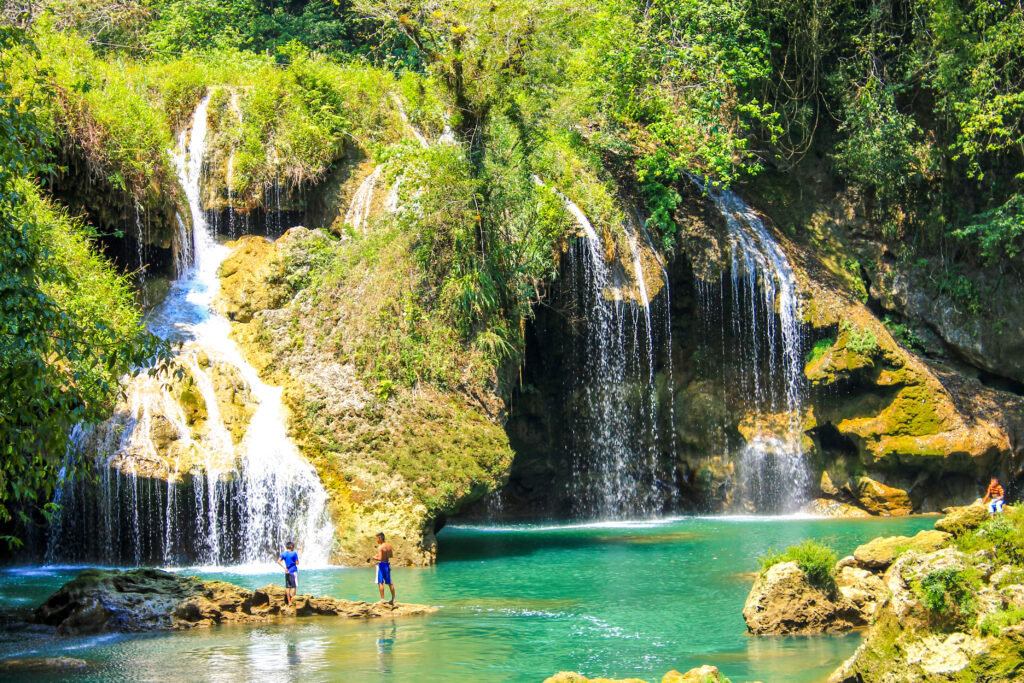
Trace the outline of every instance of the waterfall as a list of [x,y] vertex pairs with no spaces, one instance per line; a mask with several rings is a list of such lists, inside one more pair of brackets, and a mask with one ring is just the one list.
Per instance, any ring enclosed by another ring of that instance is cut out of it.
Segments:
[[96,478],[84,468],[65,468],[55,498],[62,508],[52,528],[47,551],[47,561],[99,561],[109,564],[217,565],[266,563],[272,560],[288,540],[294,540],[307,567],[327,564],[333,536],[326,493],[313,467],[303,459],[288,437],[281,388],[266,385],[230,337],[230,321],[212,310],[220,285],[217,270],[230,250],[216,241],[201,204],[201,182],[207,130],[207,97],[196,107],[190,132],[182,132],[176,164],[192,215],[194,241],[193,264],[177,281],[148,322],[151,332],[183,344],[176,360],[193,385],[171,389],[158,378],[143,374],[130,382],[126,401],[109,421],[94,429],[75,428],[70,458],[95,458]]
[[805,383],[803,375],[803,342],[800,326],[800,304],[796,279],[790,261],[761,218],[731,190],[710,190],[709,195],[725,221],[731,253],[730,276],[715,286],[698,287],[698,297],[705,321],[715,320],[715,311],[731,310],[730,321],[721,316],[719,330],[706,329],[706,343],[733,346],[722,357],[722,376],[730,375],[746,412],[747,443],[742,447],[739,462],[740,486],[745,506],[761,512],[794,512],[804,501],[809,478],[802,445],[802,424],[805,401]]
[[359,185],[351,200],[344,218],[344,223],[356,230],[362,229],[365,234],[367,221],[371,211],[374,192],[384,166],[378,165],[373,170]]
[[[674,465],[662,461],[655,380],[659,343],[670,343],[670,336],[655,329],[651,309],[656,306],[661,320],[668,323],[668,287],[662,287],[665,293],[650,302],[639,255],[638,236],[632,225],[623,226],[631,250],[633,271],[639,296],[635,300],[622,295],[626,277],[619,264],[607,261],[602,238],[579,206],[556,190],[581,232],[566,254],[564,295],[572,319],[580,321],[572,345],[566,351],[570,403],[566,445],[573,470],[570,495],[578,515],[587,518],[616,518],[657,515],[673,505],[675,498]],[[536,175],[533,181],[543,188],[544,184]]]

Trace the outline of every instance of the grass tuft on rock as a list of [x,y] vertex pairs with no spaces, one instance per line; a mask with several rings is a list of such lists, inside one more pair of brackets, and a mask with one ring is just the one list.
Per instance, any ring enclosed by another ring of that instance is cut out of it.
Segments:
[[807,539],[799,544],[790,546],[784,552],[779,552],[769,549],[766,554],[758,558],[761,576],[765,575],[772,566],[784,562],[794,561],[807,576],[811,584],[829,592],[835,592],[837,588],[835,578],[835,565],[837,561],[837,554],[830,546],[811,539]]
[[968,554],[983,550],[991,551],[999,564],[1024,565],[1024,506],[1005,507],[1003,514],[994,517],[979,527],[960,536],[957,540],[957,545],[960,550]]

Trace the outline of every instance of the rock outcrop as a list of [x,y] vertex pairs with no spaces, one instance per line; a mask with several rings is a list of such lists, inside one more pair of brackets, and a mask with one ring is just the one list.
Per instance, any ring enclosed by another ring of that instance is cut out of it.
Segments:
[[979,504],[975,505],[948,508],[945,510],[946,516],[936,521],[935,526],[937,530],[957,536],[980,526],[989,520],[990,516],[985,506]]
[[33,621],[55,627],[59,635],[76,635],[109,632],[128,632],[205,627],[223,623],[260,623],[283,617],[301,617],[318,616],[348,618],[368,618],[425,614],[432,612],[437,608],[422,605],[374,603],[304,595],[296,595],[294,607],[286,606],[284,588],[269,586],[252,591],[224,582],[203,580],[154,569],[139,569],[127,571],[89,569],[64,585],[34,611]]
[[792,561],[775,564],[756,581],[744,605],[743,614],[749,631],[755,635],[795,635],[848,630],[866,623],[865,617],[855,604],[840,592],[813,585],[797,563]]
[[924,530],[912,537],[900,536],[876,538],[862,545],[855,549],[853,556],[859,566],[870,571],[876,571],[883,570],[890,566],[897,556],[904,551],[911,550],[919,552],[931,552],[944,546],[951,538],[950,534],[937,530]]
[[[447,390],[429,381],[410,380],[411,385],[387,377],[378,364],[387,364],[396,374],[406,361],[400,355],[423,350],[392,348],[404,338],[397,327],[420,325],[425,336],[436,335],[438,344],[449,344],[450,329],[432,326],[394,273],[409,269],[409,243],[397,237],[383,253],[371,253],[354,240],[336,240],[320,230],[292,229],[272,244],[260,237],[246,237],[235,244],[221,271],[222,285],[218,306],[234,321],[233,335],[253,365],[269,383],[284,386],[283,400],[289,409],[289,433],[304,457],[314,466],[330,496],[330,510],[336,529],[333,562],[363,565],[374,551],[374,533],[384,532],[395,551],[393,562],[410,565],[432,564],[436,556],[436,533],[448,516],[502,484],[513,456],[502,424],[504,404],[494,391],[493,378],[474,376],[481,369],[476,351],[461,349],[454,343],[438,359],[458,380]],[[441,366],[418,371],[443,372]]]
[[[906,552],[883,575],[888,595],[879,606],[865,642],[829,679],[830,683],[844,683],[882,681],[1016,681],[1024,677],[1024,623],[1017,622],[985,629],[980,628],[987,618],[1018,606],[1012,596],[1019,594],[1014,588],[983,579],[975,585],[970,584],[971,558],[953,548],[948,548],[930,553]],[[946,602],[940,611],[924,602],[920,581],[939,572],[964,573],[964,597],[950,599],[963,603],[963,608]]]

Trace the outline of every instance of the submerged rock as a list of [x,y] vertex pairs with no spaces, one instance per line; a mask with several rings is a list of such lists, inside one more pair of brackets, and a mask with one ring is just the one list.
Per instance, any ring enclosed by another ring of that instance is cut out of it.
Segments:
[[833,592],[814,585],[796,563],[791,561],[773,565],[763,576],[759,577],[747,598],[743,611],[743,615],[749,631],[755,635],[794,635],[842,631],[866,624],[865,618],[857,606],[841,592]]
[[860,567],[873,571],[882,570],[891,565],[898,555],[903,552],[909,550],[920,552],[930,552],[941,548],[952,538],[950,534],[935,530],[923,530],[913,537],[899,536],[877,538],[856,548],[853,556]]
[[[717,667],[709,665],[705,665],[691,669],[685,673],[673,670],[665,674],[661,679],[661,683],[715,683],[728,680],[721,675]],[[588,678],[576,672],[560,672],[555,675],[545,679],[544,683],[648,683],[640,679],[632,678],[624,679]]]
[[60,656],[59,657],[21,658],[8,659],[0,661],[0,671],[11,674],[22,673],[49,673],[53,674],[87,670],[88,663],[81,659]]
[[105,632],[125,632],[202,627],[223,623],[256,623],[286,617],[331,616],[347,618],[366,618],[428,614],[438,609],[426,605],[373,603],[337,599],[325,596],[297,595],[294,608],[285,604],[285,589],[273,585],[252,591],[222,581],[209,581],[149,568],[125,571],[89,569],[64,585],[34,611],[33,621],[55,627],[60,635],[78,635]]

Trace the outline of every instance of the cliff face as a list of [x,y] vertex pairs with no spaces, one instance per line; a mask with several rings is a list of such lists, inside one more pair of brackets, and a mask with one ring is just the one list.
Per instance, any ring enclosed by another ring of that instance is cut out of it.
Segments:
[[395,549],[395,561],[404,564],[430,564],[436,559],[436,532],[447,516],[500,485],[513,456],[501,424],[502,402],[469,374],[474,363],[467,357],[449,359],[466,371],[465,384],[444,392],[423,384],[413,389],[367,377],[360,359],[363,353],[388,354],[389,348],[368,348],[402,322],[402,272],[409,269],[407,245],[401,238],[368,257],[355,242],[337,240],[320,231],[293,228],[273,244],[258,236],[240,239],[222,268],[222,308],[235,322],[234,336],[267,381],[285,386],[284,400],[290,411],[290,433],[305,458],[313,464],[328,491],[335,530],[334,561],[349,564],[365,563],[375,549],[374,534],[383,531]]

